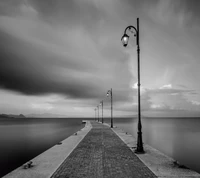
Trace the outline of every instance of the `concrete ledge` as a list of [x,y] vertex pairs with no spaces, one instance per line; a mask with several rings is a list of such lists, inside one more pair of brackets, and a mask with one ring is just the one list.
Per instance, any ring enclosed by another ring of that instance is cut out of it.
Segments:
[[33,162],[31,167],[27,169],[23,169],[23,165],[3,177],[6,178],[49,178],[57,169],[69,155],[87,134],[91,129],[92,127],[89,121],[85,121],[85,127],[71,136],[39,155],[30,161],[32,161]]
[[[174,164],[175,160],[165,155],[164,154],[148,145],[144,145],[145,154],[136,154],[141,161],[158,177],[161,178],[200,178],[200,174],[190,169],[184,168],[180,168],[178,165]],[[112,129],[131,150],[134,151],[137,145],[136,139],[131,135],[119,128],[114,127],[113,129]],[[109,124],[104,124],[107,125]]]

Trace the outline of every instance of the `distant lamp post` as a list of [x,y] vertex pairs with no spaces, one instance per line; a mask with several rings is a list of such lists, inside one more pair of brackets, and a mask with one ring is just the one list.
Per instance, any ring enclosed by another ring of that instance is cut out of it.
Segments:
[[99,121],[99,106],[97,106],[98,112],[98,123]]
[[96,108],[94,109],[95,111],[95,122],[96,120]]
[[102,123],[104,123],[103,114],[103,100],[100,102],[100,106],[102,106]]
[[[125,29],[124,34],[121,39],[122,42],[124,47],[126,47],[128,44],[129,36],[127,34],[127,30],[128,30],[133,33],[136,38],[137,51],[138,65],[138,130],[137,147],[136,152],[139,153],[144,153],[142,138],[142,131],[141,116],[140,99],[140,54],[139,37],[139,18],[137,18],[137,29],[133,26],[129,26]],[[131,30],[134,29],[135,33]]]
[[111,128],[113,128],[113,107],[112,94],[112,87],[109,91],[108,89],[107,96],[107,98],[110,94],[111,102]]

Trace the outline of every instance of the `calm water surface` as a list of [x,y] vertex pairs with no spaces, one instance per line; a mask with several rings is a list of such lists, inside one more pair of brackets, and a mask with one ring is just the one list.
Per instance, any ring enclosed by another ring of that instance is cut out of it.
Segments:
[[[2,176],[43,152],[57,143],[71,135],[82,128],[83,126],[81,122],[83,118],[76,119],[74,118],[61,119],[56,118],[52,119],[8,119],[0,119],[0,142],[1,140],[0,149],[0,177]],[[146,118],[142,118],[143,141],[171,157],[177,160],[181,163],[200,173],[200,118]],[[114,118],[114,124],[126,131],[130,133],[137,138],[137,118]],[[110,122],[110,119],[105,119],[106,122]]]
[[[142,122],[143,142],[148,144],[157,149],[188,167],[193,169],[200,173],[200,118],[151,118],[145,117],[147,118],[142,118]],[[132,134],[137,139],[137,118],[132,119],[128,119],[115,119],[115,125]]]
[[58,118],[38,119],[34,118],[34,119],[29,118],[23,119],[2,119],[1,117],[0,122],[0,177],[1,177],[12,170],[20,166],[24,163],[38,155],[74,133],[79,130],[85,125],[81,124],[82,118],[80,119],[75,118],[71,119]]

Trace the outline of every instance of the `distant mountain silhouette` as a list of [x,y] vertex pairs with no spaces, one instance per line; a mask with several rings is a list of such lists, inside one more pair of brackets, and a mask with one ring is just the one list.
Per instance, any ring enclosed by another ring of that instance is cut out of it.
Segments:
[[10,114],[0,114],[0,118],[27,118],[22,114],[18,115]]
[[26,115],[26,117],[31,118],[65,118],[68,116],[56,114],[46,113],[42,113],[44,114],[30,114]]

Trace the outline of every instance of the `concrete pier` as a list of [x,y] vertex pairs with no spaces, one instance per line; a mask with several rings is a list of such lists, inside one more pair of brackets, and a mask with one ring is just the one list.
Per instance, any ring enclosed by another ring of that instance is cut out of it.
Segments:
[[130,178],[134,177],[136,178],[145,177],[152,178],[156,177],[163,178],[200,178],[200,174],[196,172],[178,165],[174,164],[174,160],[161,153],[157,150],[147,145],[144,144],[145,154],[135,154],[134,149],[136,146],[136,141],[133,137],[122,130],[116,127],[112,129],[106,124],[98,123],[94,121],[84,121],[87,125],[81,130],[65,140],[61,142],[63,144],[56,145],[42,154],[31,160],[33,165],[26,169],[22,166],[15,170],[5,176],[7,178],[26,178],[37,177],[52,178],[63,177],[74,178],[72,177],[81,178],[111,178],[115,177],[120,178]]

